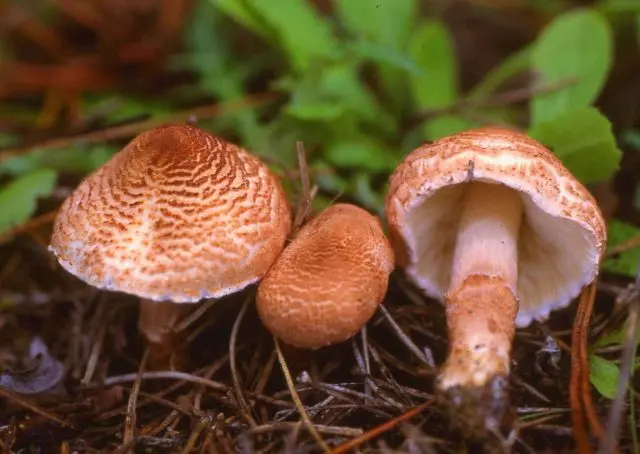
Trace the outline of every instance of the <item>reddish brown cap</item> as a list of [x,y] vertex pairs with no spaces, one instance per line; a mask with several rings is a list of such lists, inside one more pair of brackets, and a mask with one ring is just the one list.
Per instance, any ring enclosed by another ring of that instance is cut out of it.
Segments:
[[503,184],[520,193],[524,207],[524,217],[519,235],[517,296],[520,302],[516,325],[525,327],[533,320],[545,320],[551,310],[566,306],[597,274],[606,239],[606,225],[594,198],[547,148],[524,134],[501,128],[481,128],[454,135],[420,147],[407,156],[392,175],[386,205],[391,238],[400,266],[404,267],[407,275],[431,297],[442,299],[450,284],[452,258],[460,213],[458,205],[465,190],[465,182],[472,181]]
[[259,285],[257,296],[257,309],[262,320],[269,330],[287,344],[302,348],[318,348],[348,339],[361,329],[372,316],[386,293],[389,275],[394,267],[394,256],[390,245],[377,218],[364,210],[350,204],[337,204],[328,208],[304,225],[292,242],[288,245]]
[[260,279],[267,271],[281,251],[291,226],[290,210],[280,183],[263,162],[242,149],[191,125],[169,125],[155,128],[139,135],[102,167],[86,178],[62,205],[54,226],[50,249],[67,271],[97,288],[124,292],[155,301],[194,302],[204,298],[216,298],[235,292]]

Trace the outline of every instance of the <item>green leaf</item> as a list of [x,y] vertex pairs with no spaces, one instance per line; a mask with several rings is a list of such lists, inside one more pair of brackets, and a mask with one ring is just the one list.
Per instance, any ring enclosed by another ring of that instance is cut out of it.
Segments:
[[[446,108],[458,100],[457,65],[454,50],[453,40],[445,25],[441,21],[432,20],[422,24],[410,38],[409,53],[421,70],[422,75],[410,77],[410,87],[418,110],[426,110]],[[425,122],[423,126],[425,140],[435,140],[441,137],[469,128],[469,122],[454,115],[441,115]]]
[[339,118],[343,115],[345,108],[338,103],[328,102],[330,101],[305,100],[301,97],[296,97],[292,103],[286,108],[286,112],[290,115],[298,119],[308,121],[317,121],[324,122]]
[[377,101],[366,87],[359,79],[357,69],[354,65],[347,63],[326,67],[320,73],[310,72],[305,78],[294,84],[291,102],[284,110],[290,115],[303,120],[309,120],[330,121],[346,115],[364,122],[368,122],[375,125],[385,132],[394,129],[393,120],[388,113],[384,112]]
[[353,36],[377,43],[387,45],[395,49],[400,49],[405,45],[409,32],[412,28],[417,9],[417,0],[334,0],[333,2],[336,13],[341,23]]
[[531,58],[531,49],[526,47],[508,56],[495,68],[490,71],[471,91],[467,97],[471,99],[481,99],[486,97],[495,92],[503,84],[513,77],[529,69]]
[[210,2],[227,15],[246,28],[256,34],[265,38],[272,37],[273,34],[268,25],[253,6],[253,0],[210,0]]
[[590,371],[590,382],[602,396],[612,399],[616,396],[617,390],[617,385],[619,374],[619,368],[615,363],[595,355],[589,355]]
[[366,60],[392,67],[414,75],[420,75],[421,71],[414,61],[408,56],[387,46],[364,41],[359,41],[354,44],[353,49],[357,57]]
[[411,78],[411,87],[419,108],[423,109],[445,107],[456,101],[458,97],[457,76],[457,68],[452,37],[444,24],[434,20],[426,22],[416,29],[415,33],[411,37],[409,47],[409,53],[420,69],[423,75]]
[[[418,0],[334,0],[333,2],[336,14],[344,27],[359,41],[372,43],[388,49],[389,54],[395,53],[401,54],[405,51],[410,31],[414,28],[414,24],[418,9]],[[404,106],[407,95],[405,81],[398,69],[389,65],[394,65],[394,61],[388,60],[383,64],[378,66],[378,72],[384,91],[388,94],[389,104],[399,107]],[[381,64],[384,60],[378,60]],[[400,60],[396,58],[395,63]]]
[[12,157],[0,163],[0,175],[6,174],[13,175],[20,175],[40,169],[47,169],[64,172],[85,173],[92,171],[109,160],[117,150],[115,147],[101,144],[97,145],[88,147],[80,146],[72,146],[68,148],[60,149],[46,149],[36,150],[28,154]]
[[[597,341],[591,348],[593,350],[597,349],[611,345],[621,345],[625,342],[626,338],[626,334],[628,319],[625,323],[618,328],[612,331],[606,333],[600,337]],[[636,331],[635,342],[636,346],[640,345],[640,326],[638,326]]]
[[56,177],[56,173],[52,170],[43,169],[34,171],[19,178],[9,183],[0,189],[0,234],[8,230],[27,221],[35,211],[38,198],[50,195],[55,187]]
[[599,94],[607,78],[612,62],[613,43],[610,27],[605,18],[596,11],[584,10],[574,10],[556,17],[542,32],[536,41],[533,49],[532,58],[533,69],[539,73],[539,83],[546,86],[574,81],[572,85],[560,88],[555,91],[536,95],[531,102],[531,120],[534,125],[540,122],[550,120],[560,114],[572,109],[590,105]]
[[333,58],[339,55],[340,45],[333,35],[328,21],[324,21],[315,10],[311,3],[303,0],[274,0],[267,2],[263,0],[246,0],[275,33],[282,50],[288,55],[289,62],[294,69],[301,73],[310,69],[314,60],[320,59],[324,60]]
[[618,168],[622,153],[617,147],[615,139],[611,130],[611,124],[598,110],[592,107],[584,107],[565,112],[550,120],[536,124],[529,130],[529,134],[553,150],[575,176],[585,183],[608,180]]
[[345,193],[348,189],[348,182],[343,177],[336,173],[332,167],[321,161],[319,161],[313,164],[312,171],[319,188],[323,191],[335,194]]
[[[603,262],[603,269],[612,273],[634,277],[637,273],[640,262],[640,248],[635,248],[624,252],[615,257],[609,258]],[[609,224],[607,231],[608,233],[608,248],[614,247],[629,239],[640,236],[640,228],[630,224],[617,220],[612,220]]]
[[427,121],[423,128],[424,130],[424,138],[429,141],[435,140],[464,131],[473,127],[476,125],[475,123],[455,115],[441,115],[431,120]]
[[366,208],[376,212],[382,217],[384,210],[384,196],[374,190],[370,174],[362,172],[355,173],[351,180],[351,191],[357,202]]
[[398,163],[399,159],[394,153],[382,144],[371,138],[362,136],[351,140],[343,139],[329,144],[326,148],[324,155],[327,161],[336,167],[341,168],[367,170],[373,172],[392,171]]
[[319,213],[323,211],[336,202],[333,198],[327,197],[321,194],[318,194],[313,198],[312,203],[312,213]]
[[[221,23],[224,18],[211,4],[204,2],[198,2],[190,23],[186,30],[185,38],[189,49],[188,58],[191,68],[196,70],[200,77],[200,86],[222,100],[227,101],[244,97],[244,83],[247,75],[242,73],[245,67],[233,60],[229,54],[230,48],[225,36],[221,31]],[[245,146],[254,149],[265,142],[265,134],[258,121],[256,109],[242,109],[228,116],[233,129],[238,131]]]

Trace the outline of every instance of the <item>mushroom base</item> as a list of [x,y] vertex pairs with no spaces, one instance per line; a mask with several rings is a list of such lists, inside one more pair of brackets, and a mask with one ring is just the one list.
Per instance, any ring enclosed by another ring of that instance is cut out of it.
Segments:
[[498,434],[504,427],[504,421],[509,408],[507,385],[511,350],[515,329],[515,319],[518,308],[518,302],[510,287],[502,278],[477,275],[466,277],[459,289],[446,294],[446,311],[449,330],[450,351],[436,382],[438,396],[451,422],[469,438],[482,438],[491,433]]
[[[507,375],[494,376],[483,386],[466,387],[462,386],[455,386],[439,392],[437,397],[439,404],[443,409],[452,428],[460,432],[469,441],[481,441],[485,449],[491,445],[490,440],[499,445],[506,438],[503,434],[509,433],[513,426],[514,415],[510,408]],[[504,452],[504,448],[496,451],[497,452]]]
[[476,274],[466,278],[458,289],[445,295],[447,321],[449,332],[450,352],[438,378],[438,387],[443,390],[455,387],[484,387],[496,376],[508,376],[512,343],[515,332],[515,320],[518,308],[518,302],[509,285],[498,277],[490,277]]
[[184,336],[174,330],[181,320],[193,311],[193,304],[179,304],[167,302],[157,302],[141,298],[138,326],[141,333],[147,344],[149,351],[149,358],[148,363],[150,369],[182,369],[183,362],[178,359],[183,355],[176,355],[181,352]]

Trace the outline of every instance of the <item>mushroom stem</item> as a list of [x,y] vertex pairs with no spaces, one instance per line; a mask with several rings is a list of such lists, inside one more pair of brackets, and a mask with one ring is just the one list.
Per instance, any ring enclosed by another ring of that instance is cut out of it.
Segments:
[[511,347],[515,331],[515,320],[518,308],[516,293],[518,274],[518,237],[522,216],[523,204],[517,192],[503,185],[473,182],[468,185],[464,198],[453,260],[451,283],[448,292],[445,296],[450,345],[450,352],[438,380],[438,387],[444,391],[457,387],[468,388],[485,388],[496,377],[508,376]]
[[179,369],[181,364],[175,356],[181,349],[182,336],[175,329],[179,322],[193,310],[192,305],[167,302],[158,302],[147,299],[141,299],[138,326],[149,348],[149,368],[154,369],[163,369],[168,368]]

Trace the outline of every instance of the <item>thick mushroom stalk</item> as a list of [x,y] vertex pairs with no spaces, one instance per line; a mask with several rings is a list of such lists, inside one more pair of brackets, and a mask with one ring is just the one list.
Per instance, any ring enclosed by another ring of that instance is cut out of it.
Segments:
[[[450,288],[446,295],[446,310],[450,341],[450,352],[438,379],[438,388],[446,393],[473,395],[486,400],[486,391],[493,392],[496,382],[504,383],[509,371],[510,352],[515,330],[515,320],[518,309],[518,302],[515,292],[518,276],[518,238],[522,216],[522,202],[518,193],[504,185],[473,182],[466,187],[454,253]],[[462,395],[455,401],[464,406],[466,398]]]
[[183,344],[184,334],[177,331],[179,323],[194,310],[191,304],[178,304],[170,302],[158,302],[147,299],[141,299],[138,327],[147,344],[149,351],[149,364],[151,369],[181,369],[184,363],[181,355]]

